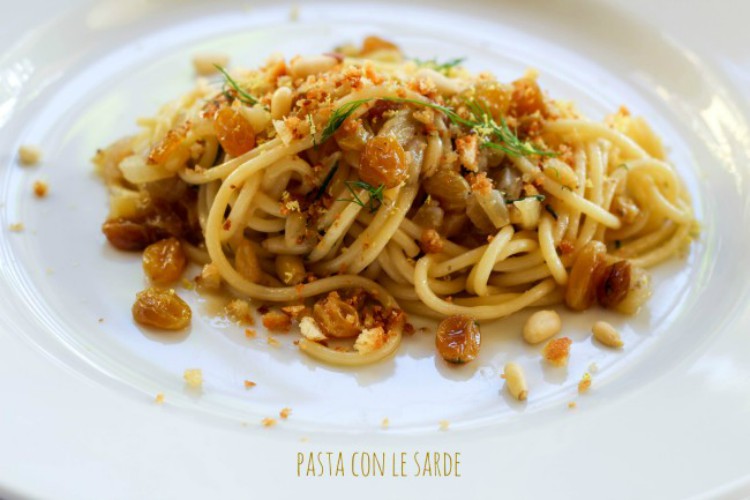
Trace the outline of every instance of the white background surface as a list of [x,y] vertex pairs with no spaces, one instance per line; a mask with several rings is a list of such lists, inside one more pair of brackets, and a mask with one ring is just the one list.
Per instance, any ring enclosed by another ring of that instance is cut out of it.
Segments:
[[[0,495],[54,498],[189,498],[250,497],[259,492],[311,496],[376,498],[386,494],[480,498],[680,498],[705,494],[733,498],[747,496],[750,375],[747,370],[748,288],[748,135],[747,128],[748,38],[744,24],[749,9],[739,2],[653,3],[551,2],[467,3],[458,8],[436,2],[408,7],[301,3],[299,23],[288,23],[288,6],[265,8],[261,2],[69,2],[65,3],[24,2],[18,15],[0,21],[0,147],[1,220],[0,253]],[[488,341],[477,364],[457,372],[432,361],[429,338],[411,340],[393,362],[358,373],[334,371],[302,359],[287,342],[280,350],[245,342],[239,330],[200,314],[189,335],[165,343],[134,328],[127,314],[134,292],[143,286],[138,258],[115,253],[104,245],[98,227],[107,210],[104,191],[91,174],[88,159],[96,148],[133,129],[132,121],[191,84],[190,53],[211,48],[230,52],[236,64],[255,65],[271,52],[316,52],[374,31],[395,39],[413,56],[468,56],[471,69],[491,69],[503,79],[513,79],[528,66],[538,67],[553,96],[574,99],[595,119],[623,103],[649,118],[671,148],[671,156],[687,181],[706,229],[685,264],[673,263],[656,272],[657,294],[647,312],[622,325],[628,348],[617,356],[597,348],[585,336],[594,315],[565,318],[566,332],[577,342],[567,374],[542,370],[536,350],[519,346],[516,335],[525,315],[482,328]],[[462,453],[462,478],[296,478],[296,453],[316,451],[446,451]],[[533,391],[528,405],[516,405],[502,393],[497,369],[510,357],[524,362]],[[22,171],[13,155],[22,142],[44,143],[45,164]],[[182,390],[182,369],[201,366],[207,378],[205,392],[197,397]],[[576,399],[575,383],[592,360],[600,366],[591,395]],[[286,405],[295,410],[290,420],[269,431],[257,423]],[[30,198],[30,184],[40,176],[51,180],[51,198],[40,202]],[[22,220],[28,229],[22,234],[8,234],[7,224]],[[260,382],[251,395],[240,386],[244,377]],[[167,405],[153,405],[154,393],[165,392]],[[452,422],[449,432],[436,431],[441,418]],[[392,420],[388,432],[378,429],[383,416]],[[576,411],[566,409],[570,400],[579,402]]]

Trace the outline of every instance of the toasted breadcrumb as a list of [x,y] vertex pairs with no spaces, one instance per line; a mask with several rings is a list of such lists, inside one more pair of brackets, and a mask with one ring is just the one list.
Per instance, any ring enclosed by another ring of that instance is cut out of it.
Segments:
[[203,266],[201,273],[196,279],[198,285],[203,288],[211,290],[217,290],[221,284],[221,278],[217,265],[210,263]]
[[421,234],[420,241],[420,247],[424,253],[438,253],[442,252],[443,248],[443,242],[439,234],[436,230],[432,229],[424,229]]
[[251,338],[255,338],[257,335],[256,331],[253,329],[248,328],[244,330],[244,331],[246,338],[251,339]]
[[300,331],[303,337],[313,342],[321,342],[327,340],[327,337],[323,333],[315,321],[311,316],[307,316],[301,319],[300,326]]
[[21,232],[25,229],[23,223],[13,223],[9,225],[9,227],[10,231],[15,232]]
[[555,366],[561,367],[566,365],[568,361],[572,339],[566,337],[550,340],[545,346],[543,350],[543,356],[548,362]]
[[36,180],[33,185],[33,190],[35,197],[42,198],[46,196],[48,192],[48,185],[45,181],[41,180]]
[[165,400],[165,397],[163,393],[157,393],[154,400],[156,404],[163,404]]
[[365,354],[379,349],[385,342],[385,330],[380,326],[377,327],[363,330],[357,338],[353,348],[361,354]]
[[195,288],[195,284],[191,281],[186,278],[182,278],[181,283],[182,287],[187,290],[192,290]]
[[265,427],[273,427],[278,422],[273,418],[267,417],[261,420],[261,424]]
[[387,429],[389,426],[389,420],[388,418],[384,418],[381,423],[381,427],[384,429]]
[[472,176],[471,181],[471,191],[482,195],[487,195],[491,193],[492,187],[492,182],[483,171],[481,173]]
[[274,347],[278,347],[280,346],[280,342],[274,337],[270,336],[267,339],[267,343],[272,346]]
[[293,305],[281,307],[281,310],[286,314],[292,318],[296,320],[304,316],[309,313],[309,309],[304,305],[299,304],[297,305]]
[[577,408],[577,403],[573,401],[572,401],[568,403],[567,406],[569,409],[573,409]]
[[244,380],[244,387],[247,389],[249,389],[256,386],[257,385],[255,382],[248,380]]
[[591,375],[587,371],[582,377],[578,384],[578,392],[582,394],[586,392],[590,389],[592,381]]
[[241,324],[255,325],[255,320],[249,302],[241,299],[234,299],[225,307],[225,311],[230,318]]
[[447,431],[449,429],[450,423],[448,420],[440,420],[439,423],[439,430],[443,431]]
[[193,55],[192,63],[196,73],[201,76],[210,76],[219,72],[218,68],[216,66],[226,67],[229,62],[229,56],[225,54],[215,53],[201,53]]
[[478,155],[479,151],[478,138],[476,134],[472,134],[457,138],[455,142],[461,164],[468,170],[474,172],[478,171]]
[[262,320],[264,327],[271,331],[280,332],[288,332],[291,327],[291,319],[289,316],[278,310],[272,310],[262,315]]
[[291,413],[292,411],[290,408],[286,407],[281,410],[280,409],[279,415],[281,419],[287,419]]
[[202,370],[200,369],[186,369],[184,372],[183,377],[189,387],[193,389],[197,389],[201,388],[203,383]]
[[42,153],[40,148],[36,146],[32,145],[21,145],[18,151],[20,163],[27,166],[36,165],[41,159]]

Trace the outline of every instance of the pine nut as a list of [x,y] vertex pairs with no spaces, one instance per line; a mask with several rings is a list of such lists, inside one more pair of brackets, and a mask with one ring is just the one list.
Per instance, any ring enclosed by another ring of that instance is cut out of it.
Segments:
[[291,75],[295,78],[306,78],[307,76],[314,75],[330,70],[338,63],[337,59],[331,56],[323,55],[314,56],[300,57],[291,61],[290,66]]
[[196,54],[193,58],[193,66],[196,73],[201,76],[209,76],[218,73],[219,71],[216,65],[223,67],[227,66],[229,62],[229,58],[226,54],[214,53],[204,53],[200,54]]
[[286,87],[279,87],[273,94],[271,102],[271,115],[272,119],[277,120],[284,118],[290,112],[292,104],[292,92],[290,88]]
[[624,344],[618,331],[610,324],[604,321],[597,321],[592,328],[593,335],[596,340],[606,346],[616,348],[621,348]]
[[511,395],[519,401],[523,401],[527,399],[528,389],[523,371],[519,365],[513,362],[507,362],[504,368],[504,374],[507,388]]
[[523,329],[523,337],[525,341],[531,344],[536,344],[545,341],[560,332],[562,326],[559,314],[553,310],[542,310],[531,315],[526,322]]
[[39,162],[41,158],[42,154],[41,149],[36,146],[30,145],[23,145],[19,147],[18,155],[19,153],[19,159],[22,164],[26,166],[33,165]]

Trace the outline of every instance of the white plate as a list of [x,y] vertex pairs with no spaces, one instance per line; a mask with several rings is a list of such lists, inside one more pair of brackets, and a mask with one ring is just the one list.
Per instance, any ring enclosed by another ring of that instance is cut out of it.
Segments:
[[[313,496],[373,498],[414,491],[426,497],[571,498],[679,498],[702,495],[736,498],[750,494],[745,450],[750,446],[748,354],[750,247],[748,97],[736,89],[749,81],[750,65],[741,50],[750,40],[741,22],[750,12],[739,0],[719,10],[703,5],[686,10],[679,4],[567,2],[476,2],[399,5],[302,3],[296,23],[290,19],[290,6],[273,2],[107,1],[46,2],[35,0],[14,6],[20,14],[0,21],[0,110],[0,390],[0,495],[64,498],[219,498],[270,492]],[[455,370],[434,359],[430,334],[407,339],[395,359],[357,372],[321,366],[300,355],[287,335],[279,348],[267,345],[265,333],[249,341],[238,327],[212,316],[196,293],[182,290],[198,313],[189,332],[165,339],[134,327],[128,311],[135,293],[144,287],[138,256],[119,253],[107,246],[98,228],[106,213],[106,195],[88,160],[96,149],[135,129],[134,121],[193,84],[191,53],[212,50],[230,53],[234,65],[255,66],[271,53],[317,53],[373,33],[395,40],[413,57],[444,59],[465,56],[471,70],[489,69],[507,81],[533,66],[541,71],[541,83],[554,97],[575,100],[586,114],[598,119],[625,103],[635,113],[646,116],[671,149],[670,156],[689,186],[704,231],[686,259],[661,266],[654,273],[656,289],[648,308],[632,320],[595,311],[564,317],[565,333],[574,339],[571,363],[563,372],[541,366],[538,350],[518,343],[520,326],[529,313],[482,327],[486,341],[478,362]],[[298,452],[343,452],[347,477],[297,478]],[[461,453],[460,478],[415,477],[413,454],[431,451]],[[509,358],[524,365],[532,391],[528,404],[518,404],[506,396],[498,373]],[[622,352],[605,351],[593,344],[588,333],[592,321],[605,316],[621,328],[627,348]],[[352,453],[358,451],[388,454],[384,477],[352,478]],[[42,144],[45,157],[40,166],[21,168],[14,154],[23,143]],[[202,368],[206,385],[199,395],[185,391],[181,372],[192,367]],[[593,362],[599,366],[591,393],[579,398],[575,384]],[[262,428],[260,420],[290,406],[293,416],[271,429]],[[391,453],[407,452],[406,478],[392,477]],[[34,200],[30,187],[38,177],[50,182],[49,198]],[[7,231],[15,221],[26,225],[22,234]],[[245,378],[259,383],[250,391],[243,388]],[[153,400],[162,391],[167,401],[159,407]],[[438,430],[441,419],[451,422],[448,432]]]

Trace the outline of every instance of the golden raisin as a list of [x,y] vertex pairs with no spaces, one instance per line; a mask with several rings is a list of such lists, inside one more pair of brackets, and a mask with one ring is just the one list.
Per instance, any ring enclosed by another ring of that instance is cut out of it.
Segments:
[[336,292],[331,292],[327,297],[317,302],[313,308],[313,317],[322,330],[327,336],[341,338],[352,337],[358,335],[362,330],[359,315],[356,309],[351,305],[343,301]]
[[448,362],[460,364],[469,362],[475,359],[479,352],[481,341],[481,336],[478,324],[472,318],[462,315],[454,315],[446,318],[438,326],[436,338],[436,347],[440,355]]
[[214,126],[217,138],[223,149],[230,155],[236,157],[241,155],[254,148],[256,140],[254,130],[251,125],[238,110],[229,107],[225,107],[220,109],[214,118]]
[[442,168],[426,179],[423,184],[425,191],[440,203],[440,207],[447,212],[465,212],[466,208],[467,200],[471,191],[469,183],[457,172],[448,168]]
[[500,119],[506,115],[511,102],[511,92],[500,84],[495,82],[484,82],[477,85],[475,92],[476,99],[483,109],[487,110],[494,119],[499,122]]
[[593,240],[585,245],[578,255],[571,269],[565,295],[565,302],[571,309],[579,311],[585,310],[592,305],[596,298],[597,284],[602,271],[604,267],[604,256],[606,252],[606,247],[603,243]]
[[144,271],[151,281],[157,284],[167,284],[178,280],[181,276],[187,264],[187,258],[180,242],[177,238],[172,237],[149,245],[144,251],[142,259]]
[[389,189],[397,186],[407,178],[405,151],[393,136],[376,136],[367,141],[363,150],[360,162],[359,175],[362,180],[375,187],[382,185]]
[[510,108],[510,112],[516,116],[521,116],[533,114],[538,111],[544,116],[546,112],[546,107],[542,92],[535,80],[530,78],[522,78],[513,82],[512,102]]
[[162,290],[154,288],[149,288],[138,293],[132,309],[132,314],[135,321],[143,325],[166,330],[181,330],[190,324],[192,314],[189,306],[172,290]]
[[365,55],[376,51],[383,50],[399,50],[398,46],[393,43],[379,37],[375,36],[367,36],[363,41],[362,48],[359,55]]
[[152,148],[147,159],[148,164],[163,164],[174,155],[179,154],[184,155],[186,149],[183,145],[183,141],[185,137],[184,129],[170,129],[166,134],[163,139]]
[[248,240],[243,238],[240,242],[235,252],[235,268],[242,276],[253,283],[257,283],[261,281],[263,277],[263,272],[258,258],[251,244]]
[[154,243],[154,230],[145,224],[128,220],[123,218],[106,220],[102,227],[102,231],[105,235],[107,239],[112,245],[121,250],[132,251],[145,249],[149,244]]
[[631,275],[631,265],[627,260],[621,260],[605,268],[599,280],[596,292],[598,301],[601,306],[608,308],[617,306],[627,295],[630,289]]

